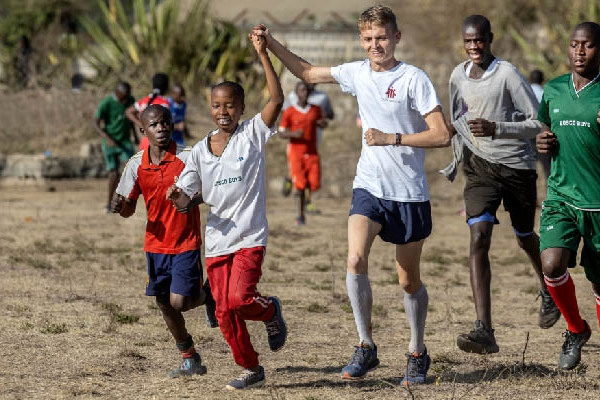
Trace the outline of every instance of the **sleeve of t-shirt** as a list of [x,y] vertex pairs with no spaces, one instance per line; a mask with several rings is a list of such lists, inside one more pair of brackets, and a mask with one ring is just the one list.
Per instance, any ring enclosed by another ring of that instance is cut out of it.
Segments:
[[409,84],[408,94],[411,107],[422,115],[425,115],[441,104],[437,96],[434,86],[428,76],[422,70],[418,70]]
[[549,104],[548,96],[546,90],[545,90],[539,105],[537,117],[538,120],[549,127],[551,126],[551,123],[549,111]]
[[244,127],[243,132],[248,135],[250,141],[257,147],[260,152],[264,151],[266,143],[270,137],[276,133],[276,125],[274,124],[272,128],[268,127],[265,123],[262,118],[261,113],[258,113],[251,119],[244,122],[245,126]]
[[99,105],[94,115],[95,118],[102,118],[104,115],[105,114],[108,102],[108,98],[104,98]]
[[534,93],[529,84],[521,74],[520,75],[515,68],[506,79],[508,89],[515,109],[521,114],[518,121],[496,121],[496,130],[494,138],[499,139],[530,139],[535,137],[541,130],[541,125],[537,118],[537,113],[539,105]]
[[283,111],[281,120],[279,124],[279,127],[283,129],[290,129],[291,127],[291,118],[290,120],[291,113],[291,109],[287,108],[289,109],[287,109]]
[[201,192],[202,187],[201,172],[201,150],[202,142],[198,142],[192,149],[190,153],[185,160],[185,166],[176,183],[177,187],[181,188],[186,195],[191,198],[197,193]]
[[118,185],[116,189],[116,193],[128,199],[137,200],[140,194],[141,190],[139,185],[137,172],[140,165],[140,160],[139,156],[138,158],[131,158],[125,166]]
[[355,96],[356,96],[355,84],[354,83],[355,77],[364,61],[357,61],[355,62],[347,63],[332,67],[331,66],[330,72],[332,76],[339,84],[341,88],[344,92],[350,93]]

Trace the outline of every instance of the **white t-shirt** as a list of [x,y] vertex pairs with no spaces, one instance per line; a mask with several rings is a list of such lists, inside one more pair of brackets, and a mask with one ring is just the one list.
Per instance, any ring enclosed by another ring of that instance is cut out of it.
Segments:
[[[413,134],[428,129],[423,117],[440,104],[433,85],[425,72],[409,64],[401,63],[389,71],[379,72],[372,71],[369,60],[363,60],[344,64],[331,68],[331,75],[340,85],[343,91],[348,92],[357,97],[363,133],[370,128],[375,128],[385,133]],[[383,199],[404,202],[420,202],[429,200],[428,188],[424,168],[424,150],[407,146],[367,146],[363,134],[361,155],[357,167],[353,188],[363,188],[376,197]]]
[[204,202],[211,207],[207,218],[205,240],[205,257],[213,257],[232,253],[240,249],[266,245],[268,228],[266,215],[265,148],[267,140],[275,133],[275,129],[267,127],[259,113],[252,118],[241,123],[230,139],[221,156],[217,157],[209,151],[207,138],[218,132],[214,130],[204,139],[195,145],[186,161],[186,165],[176,184],[180,188],[190,197],[201,190]]

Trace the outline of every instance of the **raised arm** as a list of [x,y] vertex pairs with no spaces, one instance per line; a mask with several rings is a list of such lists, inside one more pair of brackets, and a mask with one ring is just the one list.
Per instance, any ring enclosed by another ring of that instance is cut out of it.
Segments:
[[284,101],[284,97],[280,82],[278,77],[269,58],[266,47],[266,42],[265,37],[251,34],[250,37],[256,50],[265,73],[268,89],[270,97],[267,103],[263,108],[261,112],[261,116],[266,125],[270,127],[274,125],[281,110]]
[[265,25],[260,24],[254,27],[251,35],[261,36],[265,38],[268,49],[272,51],[275,56],[279,58],[286,67],[298,78],[306,82],[315,84],[320,83],[336,83],[331,74],[329,67],[320,67],[314,66],[305,60],[290,51],[273,37],[271,35],[268,29]]
[[371,146],[400,145],[423,148],[428,148],[445,147],[449,146],[451,136],[449,132],[440,106],[436,106],[433,110],[423,116],[428,128],[424,131],[412,134],[389,133],[385,133],[373,128],[368,129],[364,135],[367,144]]

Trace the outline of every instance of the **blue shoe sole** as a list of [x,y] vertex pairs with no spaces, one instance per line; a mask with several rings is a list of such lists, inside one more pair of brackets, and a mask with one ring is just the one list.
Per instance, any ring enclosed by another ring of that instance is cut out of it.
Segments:
[[346,373],[342,372],[341,377],[342,379],[346,380],[355,381],[362,380],[366,377],[369,372],[375,369],[379,366],[380,362],[377,358],[376,361],[374,365],[368,368],[366,372],[361,376],[352,376]]

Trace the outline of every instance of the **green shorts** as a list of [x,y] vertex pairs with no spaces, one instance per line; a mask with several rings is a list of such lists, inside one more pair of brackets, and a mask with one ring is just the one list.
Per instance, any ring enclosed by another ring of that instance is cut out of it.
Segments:
[[576,266],[576,256],[580,241],[583,237],[583,246],[580,263],[584,268],[588,280],[596,284],[600,284],[600,211],[586,211],[575,208],[559,200],[545,200],[542,207],[540,227],[540,251],[550,248],[566,248],[571,250],[572,254],[568,267]]
[[117,143],[116,147],[108,147],[103,139],[102,144],[102,148],[107,171],[111,172],[119,169],[120,162],[126,163],[134,154],[134,148],[132,142],[123,142]]

